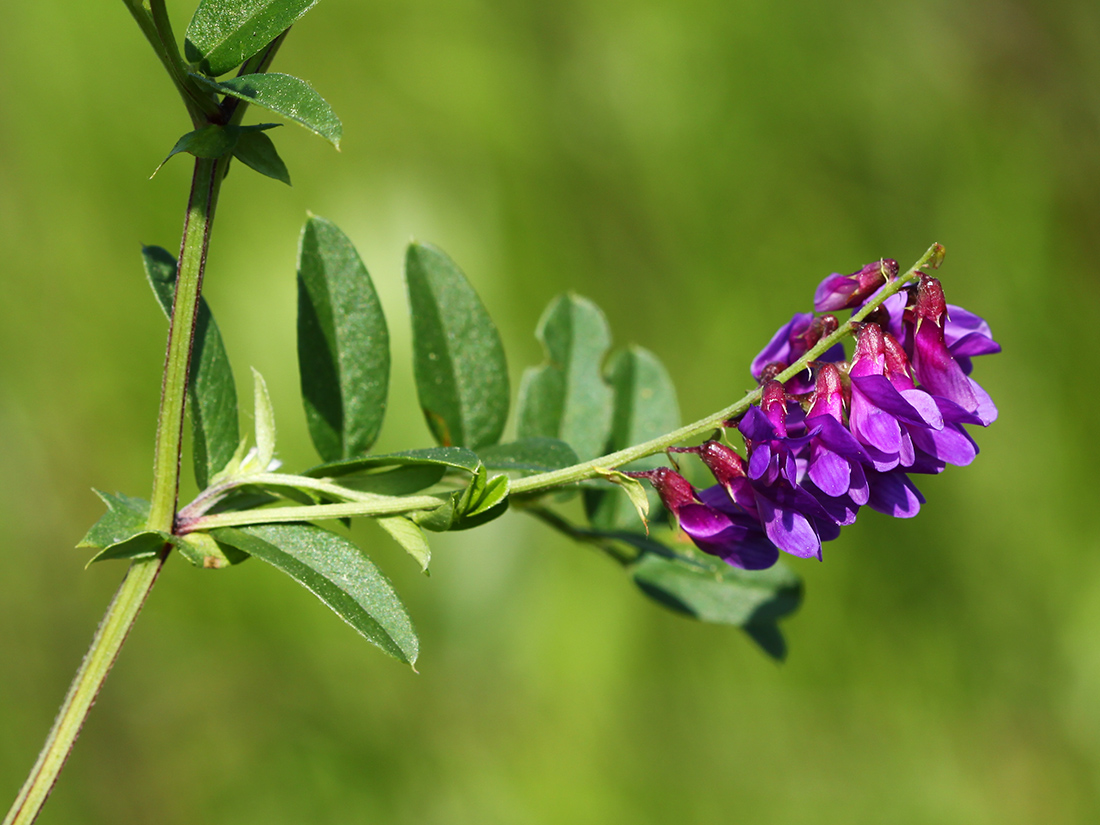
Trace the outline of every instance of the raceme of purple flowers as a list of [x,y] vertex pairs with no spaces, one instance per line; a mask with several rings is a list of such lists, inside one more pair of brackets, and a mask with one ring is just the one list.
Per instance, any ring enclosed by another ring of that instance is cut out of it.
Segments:
[[[971,375],[973,357],[1001,351],[983,318],[946,302],[939,280],[924,274],[919,281],[891,296],[856,327],[854,352],[848,361],[841,343],[830,348],[804,372],[781,384],[774,378],[840,325],[832,315],[795,314],[752,362],[752,373],[762,387],[761,401],[733,423],[745,442],[746,458],[714,438],[695,447],[671,448],[669,452],[696,454],[716,478],[716,485],[698,491],[675,470],[665,467],[630,474],[650,481],[677,522],[698,548],[743,569],[763,569],[775,564],[780,550],[799,557],[821,557],[821,542],[835,539],[864,506],[902,519],[916,515],[924,499],[910,475],[942,472],[948,464],[963,466],[974,460],[979,449],[964,425],[987,426],[997,418],[997,407]],[[850,275],[831,275],[820,284],[814,297],[817,312],[859,308],[898,273],[897,262],[884,258]]]

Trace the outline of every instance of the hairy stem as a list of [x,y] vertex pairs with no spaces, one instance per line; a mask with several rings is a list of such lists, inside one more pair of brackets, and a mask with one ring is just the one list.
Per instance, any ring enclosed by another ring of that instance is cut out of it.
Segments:
[[223,174],[224,161],[197,158],[181,243],[168,346],[164,371],[154,459],[154,480],[150,513],[147,524],[148,530],[172,532],[178,493],[185,396],[199,300],[213,218]]
[[[185,393],[200,291],[213,214],[223,173],[218,161],[197,159],[184,227],[157,428],[152,506],[147,528],[167,533],[173,530],[177,498]],[[157,557],[133,562],[100,624],[89,650],[70,687],[55,723],[23,788],[2,825],[25,825],[34,821],[46,801],[91,708],[172,547],[166,544]]]
[[167,557],[169,548],[167,544],[158,557],[133,562],[97,630],[91,645],[73,681],[43,748],[28,778],[3,822],[3,825],[28,825],[34,821],[48,797],[99,692]]

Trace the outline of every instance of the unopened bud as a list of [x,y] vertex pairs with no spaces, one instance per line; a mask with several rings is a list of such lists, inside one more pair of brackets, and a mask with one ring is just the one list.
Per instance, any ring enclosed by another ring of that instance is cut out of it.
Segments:
[[835,273],[825,278],[819,285],[815,293],[814,305],[816,312],[846,309],[857,307],[888,281],[894,280],[898,276],[899,268],[897,261],[890,259],[881,259],[866,265],[856,272],[849,275]]

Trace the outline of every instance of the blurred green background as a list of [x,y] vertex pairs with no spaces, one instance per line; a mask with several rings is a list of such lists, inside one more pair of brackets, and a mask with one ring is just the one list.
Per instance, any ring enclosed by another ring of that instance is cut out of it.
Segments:
[[[552,295],[574,288],[606,309],[618,342],[636,341],[658,353],[677,379],[685,421],[715,411],[748,388],[747,363],[776,327],[809,303],[818,279],[886,255],[909,264],[934,240],[949,248],[942,276],[949,299],[988,317],[1005,354],[980,361],[977,375],[1002,409],[974,466],[920,482],[929,504],[914,522],[866,514],[815,562],[793,562],[808,583],[804,609],[786,623],[790,660],[777,666],[736,630],[691,623],[643,600],[613,564],[515,515],[475,532],[436,539],[431,579],[378,531],[358,533],[406,599],[423,638],[419,676],[383,656],[291,581],[256,562],[215,574],[170,561],[40,822],[45,823],[1080,823],[1100,819],[1100,530],[1096,522],[1095,345],[1100,247],[1100,7],[1093,0],[833,2],[422,0],[398,4],[326,0],[292,32],[275,67],[310,79],[345,120],[342,153],[291,125],[274,134],[295,182],[290,189],[236,165],[220,204],[206,286],[240,379],[252,364],[268,377],[281,427],[280,452],[291,470],[313,463],[296,386],[294,258],[306,209],[334,220],[356,241],[388,308],[396,348],[390,412],[380,449],[425,446],[430,440],[415,403],[400,264],[410,236],[442,245],[463,266],[502,328],[514,378],[542,357],[531,330]],[[114,562],[82,570],[87,553],[71,548],[101,510],[90,486],[146,496],[166,326],[140,271],[140,243],[177,248],[190,164],[176,157],[150,182],[148,176],[188,125],[179,102],[121,3],[7,3],[0,42],[0,247],[4,292],[0,316],[0,798],[14,797],[124,567]],[[181,32],[192,8],[173,8]]]

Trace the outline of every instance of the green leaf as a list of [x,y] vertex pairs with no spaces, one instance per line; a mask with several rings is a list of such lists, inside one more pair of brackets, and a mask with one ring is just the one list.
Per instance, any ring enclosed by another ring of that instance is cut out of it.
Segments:
[[419,526],[409,519],[403,516],[377,517],[376,522],[420,564],[422,571],[427,572],[431,554],[427,539]]
[[259,173],[290,185],[291,181],[286,165],[278,153],[271,139],[260,131],[251,130],[241,132],[234,151],[234,156],[251,168]]
[[94,489],[95,494],[104,502],[108,509],[77,545],[77,548],[90,548],[103,549],[128,539],[144,530],[151,504],[146,500],[118,493],[112,494]]
[[186,30],[185,57],[204,73],[211,76],[221,75],[237,67],[264,48],[282,32],[293,24],[316,4],[317,0],[201,0]]
[[267,109],[297,123],[329,141],[338,148],[342,133],[342,124],[329,105],[306,81],[282,73],[265,73],[261,74],[248,74],[217,82],[196,74],[189,75],[201,85],[213,91],[239,99]]
[[601,366],[611,342],[610,330],[603,312],[591,301],[573,294],[565,294],[554,299],[543,314],[535,333],[546,351],[546,363],[525,370],[519,392],[517,419],[517,433],[520,438],[541,436],[559,439],[570,445],[582,461],[600,456],[607,445],[611,429],[613,393],[601,374]]
[[[677,428],[681,422],[674,384],[657,356],[640,347],[632,346],[615,352],[608,365],[607,374],[614,391],[614,411],[611,436],[606,452],[614,451],[644,442]],[[605,529],[625,528],[637,524],[634,508],[624,493],[613,491],[586,491],[586,507],[593,525]],[[657,455],[631,463],[623,468],[633,470],[649,469],[662,464],[662,456]],[[651,492],[649,496],[652,510],[660,506],[659,499]]]
[[645,553],[630,569],[634,581],[646,595],[673,610],[705,622],[734,625],[744,628],[765,651],[777,658],[783,658],[785,645],[776,625],[777,620],[795,611],[801,603],[802,587],[800,579],[786,566],[778,564],[766,570],[748,571],[738,569],[717,561],[695,562],[682,558]]
[[352,458],[365,454],[377,438],[385,414],[390,366],[389,335],[381,305],[369,275],[351,242],[333,223],[311,215],[301,233],[298,267],[298,351],[302,393],[310,435],[321,457],[328,462]]
[[142,531],[124,540],[111,545],[103,549],[88,561],[87,566],[97,562],[109,560],[150,558],[158,555],[167,543],[175,543],[176,539],[168,533],[156,531]]
[[441,499],[441,507],[412,513],[408,516],[417,524],[429,530],[437,532],[469,529],[482,525],[503,515],[509,507],[509,481],[507,476],[501,475],[489,477],[485,465],[480,465],[465,488]]
[[156,168],[150,178],[154,177],[165,164],[174,156],[184,151],[196,157],[210,159],[222,157],[232,151],[236,145],[240,134],[238,129],[215,124],[211,124],[185,134],[181,136],[165,158]]
[[[216,323],[205,299],[201,299],[196,320],[192,358],[191,377],[188,383],[188,410],[192,425],[192,446],[195,477],[200,489],[205,489],[210,478],[229,463],[240,442],[238,405],[235,383],[225,347]],[[147,278],[165,314],[170,317],[176,278],[176,261],[170,253],[160,247],[146,246],[142,251]]]
[[342,536],[309,524],[267,524],[238,529],[226,528],[211,531],[215,539],[239,549],[282,570],[310,590],[367,639],[387,653],[404,662],[414,665],[418,652],[418,640],[405,608],[389,582],[360,549]]
[[179,553],[194,566],[206,569],[222,569],[240,563],[248,558],[248,554],[235,547],[217,542],[213,537],[206,533],[196,532],[180,537],[176,537],[174,543]]
[[414,368],[419,399],[430,429],[438,442],[445,446],[456,445],[477,449],[497,442],[503,430],[509,406],[509,386],[506,361],[499,333],[477,295],[457,265],[441,251],[432,246],[412,243],[407,250],[405,271],[413,331]]
[[564,468],[579,463],[578,457],[569,444],[554,438],[532,437],[512,442],[488,446],[479,450],[478,454],[487,468],[506,471],[546,472]]
[[258,472],[266,472],[274,458],[276,442],[276,429],[274,413],[265,381],[259,372],[253,367],[254,391],[255,429],[257,451],[255,461]]
[[306,470],[303,475],[317,478],[328,477],[339,477],[377,468],[397,466],[420,465],[435,465],[474,473],[481,463],[477,454],[470,450],[462,447],[433,447],[387,454],[372,455],[358,458],[325,463]]
[[108,510],[88,532],[76,547],[81,548],[94,548],[100,551],[89,560],[88,564],[111,559],[130,559],[156,556],[167,542],[173,541],[173,537],[166,533],[146,530],[146,526],[150,505],[146,500],[117,493],[112,495],[95,489],[96,495],[107,505]]
[[376,494],[396,496],[407,495],[421,491],[438,483],[448,470],[444,465],[421,464],[402,466],[354,475],[341,478],[341,484],[352,489]]

